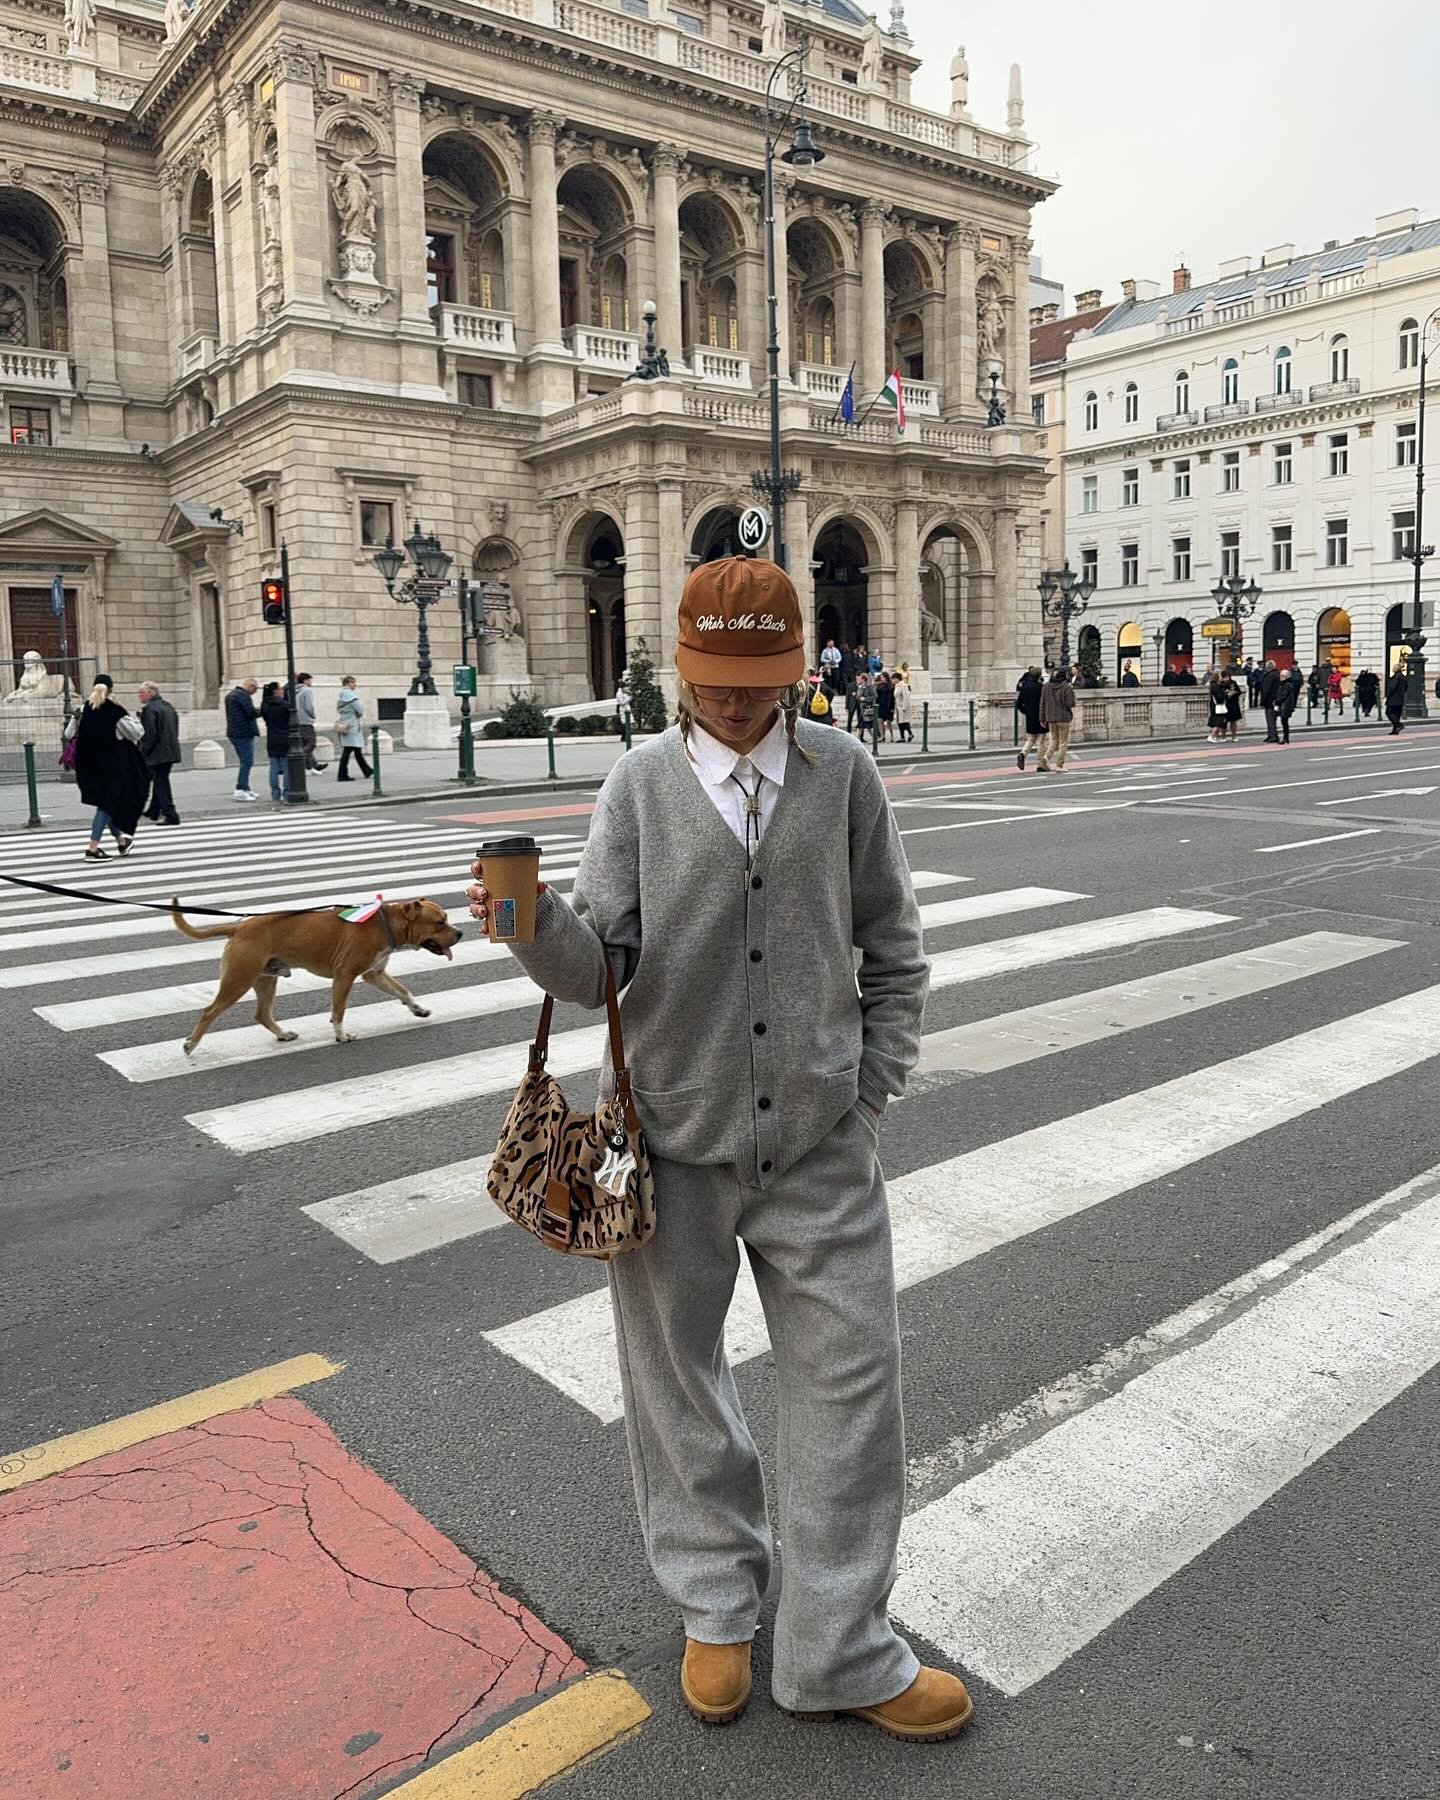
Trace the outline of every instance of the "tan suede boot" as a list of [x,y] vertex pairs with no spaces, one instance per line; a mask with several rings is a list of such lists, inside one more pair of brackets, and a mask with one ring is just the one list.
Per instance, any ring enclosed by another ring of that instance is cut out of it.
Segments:
[[908,1689],[882,1705],[824,1712],[801,1712],[797,1717],[825,1723],[839,1716],[853,1716],[872,1724],[896,1739],[915,1742],[939,1742],[957,1735],[973,1718],[973,1702],[959,1678],[935,1668],[922,1667]]
[[751,1643],[715,1645],[687,1639],[680,1680],[683,1699],[690,1712],[704,1723],[715,1725],[727,1724],[738,1718],[745,1708],[751,1689]]

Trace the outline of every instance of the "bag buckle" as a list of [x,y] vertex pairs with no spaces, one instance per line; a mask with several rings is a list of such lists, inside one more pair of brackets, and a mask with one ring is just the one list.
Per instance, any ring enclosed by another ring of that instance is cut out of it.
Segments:
[[573,1232],[572,1198],[568,1189],[562,1184],[552,1179],[547,1185],[545,1195],[541,1202],[538,1217],[539,1233],[543,1240],[556,1247],[566,1248],[571,1244]]

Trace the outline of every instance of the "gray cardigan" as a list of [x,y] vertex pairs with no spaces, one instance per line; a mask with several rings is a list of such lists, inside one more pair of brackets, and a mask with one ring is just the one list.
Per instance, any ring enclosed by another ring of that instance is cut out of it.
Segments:
[[698,1164],[735,1163],[747,1179],[764,1186],[812,1149],[860,1097],[879,1110],[902,1090],[918,1055],[928,976],[921,925],[905,856],[878,770],[860,741],[801,720],[796,735],[816,761],[810,766],[791,748],[785,781],[747,878],[744,850],[695,779],[677,727],[637,747],[617,762],[599,795],[570,904],[550,889],[539,903],[535,941],[513,953],[532,978],[558,999],[593,1008],[603,1006],[603,943],[621,986],[626,1055],[649,1147],[664,1158]]

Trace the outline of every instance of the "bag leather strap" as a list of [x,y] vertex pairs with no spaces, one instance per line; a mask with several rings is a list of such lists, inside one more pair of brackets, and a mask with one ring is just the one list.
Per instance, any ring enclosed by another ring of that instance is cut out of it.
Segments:
[[[622,1027],[613,970],[607,949],[605,955],[605,993],[611,1062],[616,1084],[616,1098],[621,1106],[627,1130],[635,1134],[639,1129],[639,1119],[634,1107],[629,1071],[626,1065]],[[542,1006],[536,1036],[529,1053],[529,1069],[538,1073],[544,1069],[554,1008],[554,998],[547,993]]]

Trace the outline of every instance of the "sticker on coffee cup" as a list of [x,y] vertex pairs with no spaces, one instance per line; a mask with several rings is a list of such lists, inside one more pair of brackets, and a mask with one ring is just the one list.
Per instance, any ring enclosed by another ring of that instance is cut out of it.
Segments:
[[514,939],[516,936],[516,903],[514,899],[491,899],[491,916],[495,940]]

